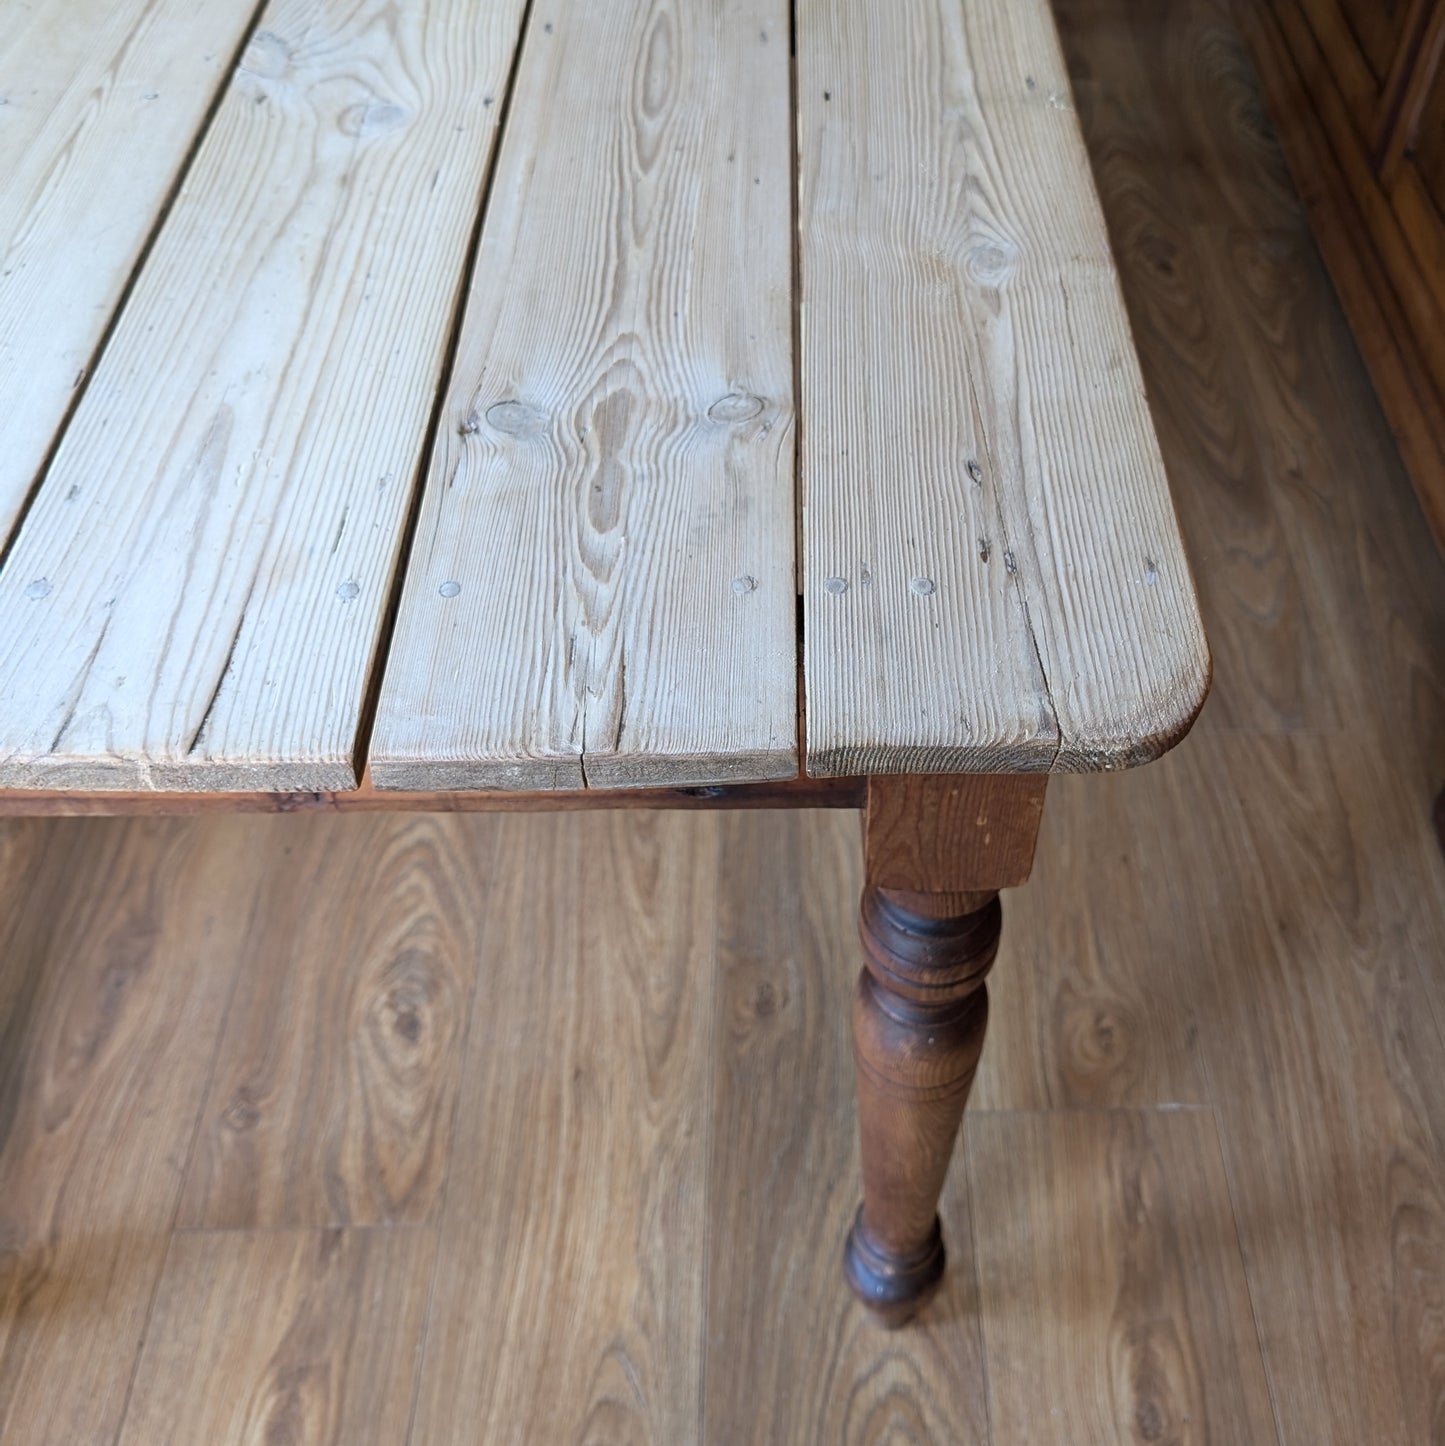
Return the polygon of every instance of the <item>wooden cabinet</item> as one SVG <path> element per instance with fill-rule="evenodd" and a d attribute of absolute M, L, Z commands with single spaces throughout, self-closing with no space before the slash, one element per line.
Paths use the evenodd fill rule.
<path fill-rule="evenodd" d="M 1345 99 L 1358 134 L 1367 141 L 1375 139 L 1388 111 L 1391 90 L 1398 81 L 1396 65 L 1414 35 L 1422 8 L 1421 0 L 1297 0 L 1299 10 L 1318 44 L 1331 77 Z"/>
<path fill-rule="evenodd" d="M 1312 213 L 1317 237 L 1436 537 L 1445 550 L 1445 64 L 1445 0 L 1237 0 L 1272 114 L 1302 196 Z"/>

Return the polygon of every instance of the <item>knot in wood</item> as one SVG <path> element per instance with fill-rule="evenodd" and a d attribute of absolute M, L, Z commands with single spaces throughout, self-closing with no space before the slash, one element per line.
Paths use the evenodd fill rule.
<path fill-rule="evenodd" d="M 363 138 L 397 129 L 405 123 L 409 115 L 401 105 L 375 97 L 366 100 L 348 107 L 341 115 L 339 124 L 343 133 L 351 137 Z"/>
<path fill-rule="evenodd" d="M 758 417 L 764 409 L 765 404 L 762 398 L 746 392 L 733 391 L 715 401 L 708 409 L 708 416 L 713 422 L 724 425 L 740 423 Z"/>
<path fill-rule="evenodd" d="M 284 38 L 272 31 L 259 30 L 251 37 L 240 64 L 241 70 L 266 79 L 281 79 L 291 66 L 292 56 L 291 46 Z"/>
<path fill-rule="evenodd" d="M 496 431 L 503 434 L 520 438 L 528 438 L 540 435 L 546 428 L 546 416 L 540 409 L 522 401 L 513 399 L 496 403 L 489 407 L 485 414 L 487 423 Z"/>
<path fill-rule="evenodd" d="M 1018 247 L 1008 242 L 992 240 L 976 244 L 966 255 L 967 272 L 974 284 L 984 289 L 999 289 L 1007 285 L 1018 269 L 1019 257 Z"/>

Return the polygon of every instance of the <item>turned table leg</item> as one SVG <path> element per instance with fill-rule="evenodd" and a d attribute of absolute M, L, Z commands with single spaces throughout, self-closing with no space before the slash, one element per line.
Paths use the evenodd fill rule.
<path fill-rule="evenodd" d="M 848 1283 L 879 1324 L 891 1327 L 906 1323 L 937 1287 L 944 1272 L 945 1255 L 937 1207 L 982 1046 L 988 1016 L 984 978 L 994 960 L 1002 928 L 998 890 L 1027 879 L 1045 791 L 1043 777 L 1002 775 L 870 779 L 865 828 L 866 879 L 859 920 L 865 960 L 855 999 L 853 1022 L 864 1198 L 844 1250 Z"/>

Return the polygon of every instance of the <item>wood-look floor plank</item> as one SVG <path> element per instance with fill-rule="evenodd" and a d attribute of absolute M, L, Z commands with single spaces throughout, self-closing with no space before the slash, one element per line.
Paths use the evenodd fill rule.
<path fill-rule="evenodd" d="M 1190 996 L 1160 985 L 1170 974 L 1174 940 L 1159 918 L 1161 860 L 1140 838 L 1138 821 L 1156 809 L 1157 787 L 1152 769 L 1106 778 L 1059 778 L 1051 781 L 1033 874 L 1027 888 L 1004 894 L 1004 930 L 998 959 L 989 977 L 990 1014 L 988 1037 L 969 1108 L 1028 1110 L 1171 1106 L 1204 1103 L 1208 1091 L 1197 1048 L 1198 1022 Z"/>
<path fill-rule="evenodd" d="M 894 7 L 808 0 L 798 7 L 804 599 L 809 771 L 820 773 L 1110 768 L 1151 758 L 1179 739 L 1202 703 L 1210 675 L 1207 649 L 1053 23 L 1045 0 L 960 5 L 918 0 Z"/>
<path fill-rule="evenodd" d="M 338 1230 L 176 1235 L 171 1246 L 118 1446 L 271 1446 L 334 1443 L 347 1446 L 393 1446 L 404 1441 L 437 1239 L 433 1230 Z"/>
<path fill-rule="evenodd" d="M 353 787 L 357 731 L 491 147 L 523 0 L 480 6 L 459 0 L 398 8 L 381 0 L 272 0 L 261 19 L 0 574 L 0 614 L 13 622 L 0 640 L 0 786 L 61 788 L 322 789 Z"/>
<path fill-rule="evenodd" d="M 788 8 L 781 0 L 735 0 L 703 8 L 666 0 L 539 1 L 532 13 L 381 697 L 370 765 L 381 788 L 560 788 L 759 780 L 797 773 Z"/>
<path fill-rule="evenodd" d="M 1256 1446 L 1277 1440 L 1218 1140 L 1208 1111 L 981 1114 L 968 1127 L 966 1152 L 975 1205 L 981 1318 L 988 1358 L 988 1406 L 994 1441 L 1034 1446 L 1124 1442 L 1233 1443 Z"/>
<path fill-rule="evenodd" d="M 26 897 L 11 899 L 0 963 L 0 1000 L 5 1008 L 0 1066 L 0 1439 L 32 1446 L 66 1446 L 114 1439 L 175 1215 L 184 1167 L 255 897 L 261 831 L 250 821 L 187 825 L 149 821 L 31 825 L 48 829 L 43 877 Z"/>
<path fill-rule="evenodd" d="M 0 30 L 0 399 L 0 551 L 85 376 L 109 319 L 248 27 L 255 4 L 219 0 L 32 0 L 5 5 Z"/>
<path fill-rule="evenodd" d="M 1160 771 L 1169 791 L 1146 825 L 1148 844 L 1170 862 L 1159 903 L 1178 940 L 1167 987 L 1191 989 L 1200 1021 L 1200 1045 L 1219 1126 L 1269 1373 L 1286 1441 L 1431 1440 L 1440 1433 L 1445 1392 L 1445 1348 L 1437 1325 L 1445 1304 L 1445 1110 L 1437 1084 L 1445 1075 L 1445 1045 L 1434 1000 L 1445 946 L 1445 865 L 1437 854 L 1424 800 L 1414 810 L 1388 756 L 1344 737 L 1206 735 Z"/>
<path fill-rule="evenodd" d="M 296 820 L 287 825 L 249 936 L 253 949 L 239 975 L 190 1167 L 179 1222 L 183 1228 L 306 1226 L 428 1222 L 437 1219 L 451 1150 L 451 1127 L 476 963 L 474 941 L 497 861 L 494 828 L 460 819 L 419 815 L 359 830 L 337 819 Z"/>
<path fill-rule="evenodd" d="M 681 1442 L 698 1440 L 701 1411 L 708 1099 L 712 1056 L 713 915 L 718 820 L 593 814 L 579 819 L 499 819 L 500 847 L 512 864 L 482 932 L 480 975 L 457 1125 L 413 1442 L 430 1446 L 479 1442 Z"/>
<path fill-rule="evenodd" d="M 1205 578 L 1204 607 L 1219 661 L 1219 690 L 1196 740 L 1143 778 L 1131 828 L 1154 904 L 1153 988 L 1174 998 L 1197 1028 L 1196 1052 L 1218 1120 L 1270 1377 L 1285 1440 L 1427 1440 L 1439 1435 L 1442 1359 L 1437 1324 L 1445 1295 L 1440 1112 L 1427 1082 L 1445 1070 L 1436 1002 L 1445 952 L 1439 905 L 1445 881 L 1427 824 L 1428 801 L 1445 770 L 1445 578 L 1303 221 L 1226 5 L 1200 0 L 1163 12 L 1128 4 L 1128 40 L 1095 27 L 1096 3 L 1061 5 L 1089 136 L 1122 267 L 1187 536 Z M 1228 467 L 1190 471 L 1186 441 L 1214 413 L 1242 440 L 1230 488 Z M 1221 367 L 1192 380 L 1171 347 L 1188 355 L 1191 313 L 1207 319 Z M 1158 301 L 1186 286 L 1198 299 L 1188 311 Z M 1166 198 L 1172 230 L 1168 247 L 1156 244 Z"/>
<path fill-rule="evenodd" d="M 727 821 L 722 839 L 707 1222 L 704 1419 L 700 1440 L 711 1445 L 807 1443 L 986 1442 L 985 1383 L 968 1206 L 960 1168 L 942 1206 L 950 1272 L 940 1293 L 913 1329 L 893 1336 L 876 1330 L 840 1282 L 841 1247 L 857 1206 L 859 1170 L 849 1032 L 851 998 L 860 957 L 855 921 L 862 853 L 856 817 L 777 815 Z"/>

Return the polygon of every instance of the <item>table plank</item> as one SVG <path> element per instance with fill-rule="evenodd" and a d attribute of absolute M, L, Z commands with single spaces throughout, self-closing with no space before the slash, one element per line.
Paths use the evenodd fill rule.
<path fill-rule="evenodd" d="M 0 615 L 12 622 L 0 642 L 0 785 L 19 788 L 335 789 L 353 787 L 357 729 L 433 403 L 520 20 L 521 0 L 438 0 L 400 8 L 379 0 L 272 0 L 253 36 L 0 576 Z"/>
<path fill-rule="evenodd" d="M 378 788 L 574 788 L 759 780 L 797 773 L 788 8 L 782 0 L 734 0 L 702 7 L 658 0 L 538 1 L 532 15 L 379 706 L 370 764 Z"/>
<path fill-rule="evenodd" d="M 898 0 L 798 0 L 803 539 L 808 770 L 816 774 L 1112 768 L 1147 760 L 1182 737 L 1208 690 L 1209 654 L 1047 0 Z"/>
<path fill-rule="evenodd" d="M 0 426 L 0 547 L 9 534 L 82 379 L 119 296 L 187 154 L 189 144 L 246 32 L 256 5 L 235 0 L 32 0 L 0 6 L 0 376 Z"/>

